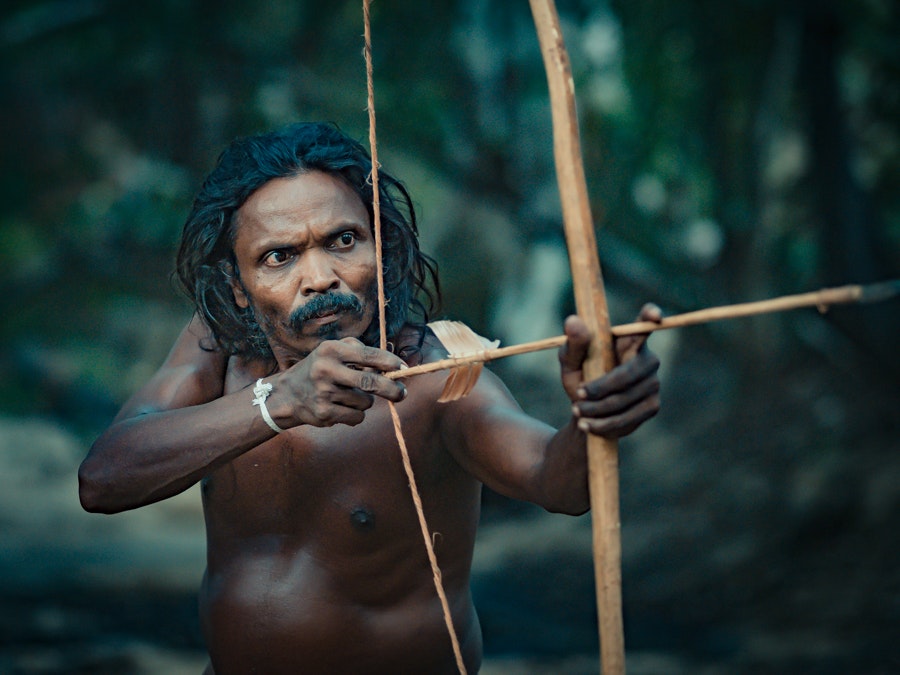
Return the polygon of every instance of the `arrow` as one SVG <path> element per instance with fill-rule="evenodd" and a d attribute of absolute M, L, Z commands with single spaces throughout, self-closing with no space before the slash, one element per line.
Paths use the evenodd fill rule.
<path fill-rule="evenodd" d="M 707 308 L 663 318 L 660 322 L 635 322 L 611 327 L 610 332 L 615 337 L 643 334 L 664 330 L 704 324 L 717 321 L 785 311 L 807 307 L 816 307 L 824 313 L 831 305 L 880 302 L 900 295 L 900 279 L 867 285 L 850 285 L 750 302 Z M 384 374 L 388 378 L 399 379 L 432 372 L 487 362 L 507 357 L 561 347 L 566 342 L 566 336 L 562 335 L 505 347 L 485 348 L 480 344 L 473 349 L 462 353 L 451 353 L 448 358 Z"/>

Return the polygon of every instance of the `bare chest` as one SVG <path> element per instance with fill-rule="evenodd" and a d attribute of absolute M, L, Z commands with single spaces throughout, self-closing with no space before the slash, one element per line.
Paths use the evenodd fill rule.
<path fill-rule="evenodd" d="M 294 538 L 302 545 L 311 540 L 327 542 L 330 547 L 353 549 L 382 546 L 385 540 L 405 537 L 418 527 L 407 478 L 387 404 L 378 400 L 361 424 L 354 426 L 338 425 L 326 428 L 296 427 L 253 449 L 217 470 L 204 481 L 204 500 L 210 537 L 222 532 L 229 538 L 253 537 L 263 533 Z M 473 480 L 465 474 L 442 445 L 433 414 L 424 406 L 408 399 L 399 405 L 402 428 L 415 478 L 426 502 L 435 504 L 434 509 L 460 498 L 464 502 L 471 499 Z M 452 517 L 454 509 L 435 518 Z"/>

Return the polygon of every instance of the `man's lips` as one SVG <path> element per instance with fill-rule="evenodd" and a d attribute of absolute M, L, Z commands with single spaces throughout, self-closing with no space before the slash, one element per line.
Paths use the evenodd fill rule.
<path fill-rule="evenodd" d="M 318 312 L 303 323 L 309 323 L 317 325 L 326 324 L 338 320 L 341 312 L 337 310 L 324 310 L 326 311 Z"/>

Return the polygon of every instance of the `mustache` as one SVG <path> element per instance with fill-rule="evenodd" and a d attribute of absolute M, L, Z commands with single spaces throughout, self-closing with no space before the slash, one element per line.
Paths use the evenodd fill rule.
<path fill-rule="evenodd" d="M 311 319 L 317 318 L 329 313 L 344 312 L 360 316 L 363 314 L 363 305 L 355 295 L 339 293 L 329 293 L 317 296 L 306 304 L 293 311 L 289 319 L 289 323 L 292 329 L 299 331 L 305 322 Z"/>

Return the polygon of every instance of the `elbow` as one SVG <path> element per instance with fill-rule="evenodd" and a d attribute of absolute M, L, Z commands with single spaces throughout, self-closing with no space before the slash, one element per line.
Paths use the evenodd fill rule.
<path fill-rule="evenodd" d="M 590 510 L 590 505 L 580 505 L 578 506 L 567 506 L 563 508 L 554 510 L 551 512 L 572 516 L 582 516 Z"/>
<path fill-rule="evenodd" d="M 575 516 L 583 515 L 590 510 L 590 495 L 586 478 L 582 484 L 555 485 L 542 491 L 542 497 L 538 502 L 545 510 L 551 513 Z"/>
<path fill-rule="evenodd" d="M 87 462 L 85 460 L 79 469 L 78 474 L 79 499 L 81 505 L 84 510 L 90 513 L 102 513 L 109 512 L 104 508 L 103 497 L 103 491 L 86 466 Z"/>
<path fill-rule="evenodd" d="M 579 516 L 590 510 L 591 504 L 587 465 L 571 465 L 561 468 L 557 466 L 551 471 L 545 471 L 543 463 L 535 473 L 534 484 L 534 494 L 539 498 L 532 500 L 550 513 Z"/>
<path fill-rule="evenodd" d="M 589 500 L 573 500 L 561 501 L 558 503 L 545 506 L 546 510 L 551 513 L 575 516 L 582 516 L 590 510 Z"/>
<path fill-rule="evenodd" d="M 555 480 L 544 483 L 542 491 L 543 497 L 542 505 L 548 512 L 573 516 L 580 516 L 590 510 L 591 502 L 588 475 L 585 467 L 584 472 L 577 468 L 566 471 L 562 480 L 558 475 Z"/>
<path fill-rule="evenodd" d="M 79 467 L 78 476 L 79 498 L 82 508 L 89 513 L 111 514 L 124 510 L 115 507 L 110 498 L 112 492 L 111 487 L 102 477 L 102 470 L 94 466 L 95 462 L 88 456 Z"/>

